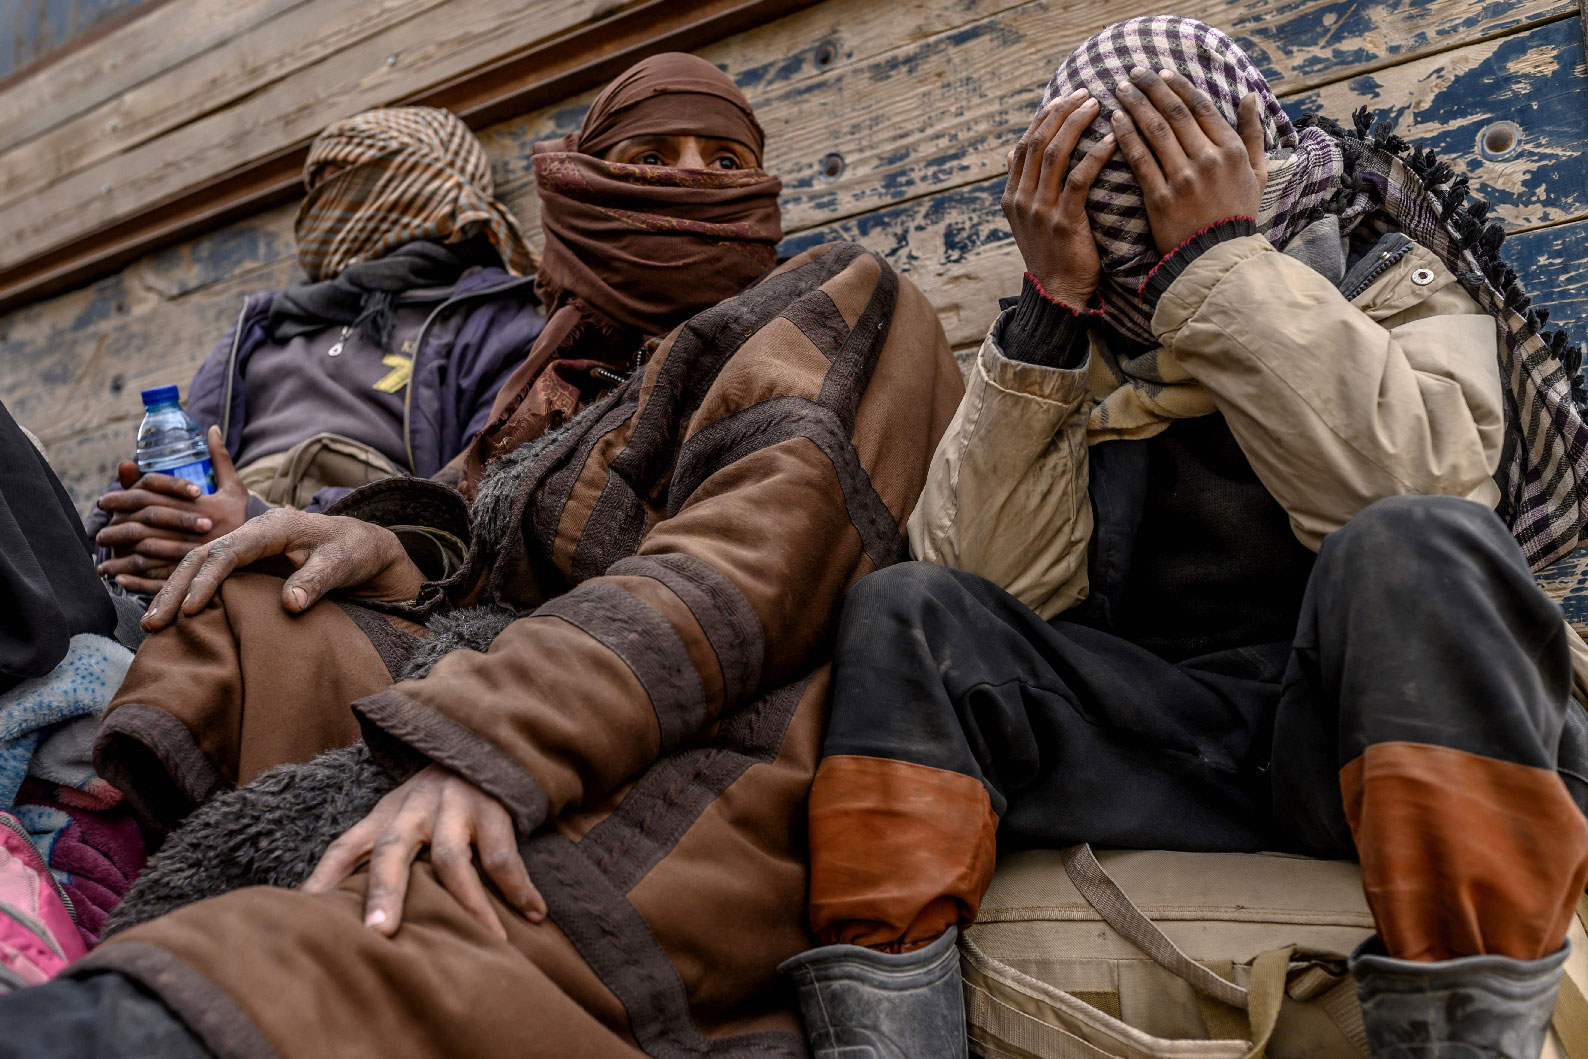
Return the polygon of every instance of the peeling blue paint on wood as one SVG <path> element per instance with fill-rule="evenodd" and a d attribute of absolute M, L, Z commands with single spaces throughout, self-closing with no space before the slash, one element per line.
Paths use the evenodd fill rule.
<path fill-rule="evenodd" d="M 1501 246 L 1502 257 L 1518 272 L 1524 289 L 1532 296 L 1534 304 L 1550 310 L 1550 327 L 1563 326 L 1575 342 L 1588 341 L 1588 221 L 1579 221 L 1510 236 Z"/>
<path fill-rule="evenodd" d="M 996 296 L 1017 291 L 1021 264 L 1000 210 L 1002 155 L 1024 126 L 1050 71 L 1076 41 L 1080 22 L 1098 15 L 1062 0 L 1030 0 L 996 11 L 984 0 L 957 0 L 940 8 L 967 13 L 950 28 L 894 45 L 843 21 L 809 20 L 809 39 L 784 38 L 768 60 L 732 70 L 767 121 L 770 163 L 786 180 L 787 254 L 835 238 L 855 239 L 882 253 L 929 294 L 957 347 L 976 341 L 995 311 Z M 1310 84 L 1433 46 L 1451 49 L 1299 95 L 1342 118 L 1359 101 L 1376 101 L 1459 168 L 1483 176 L 1482 190 L 1515 223 L 1555 225 L 1508 239 L 1503 251 L 1539 302 L 1581 337 L 1588 312 L 1588 222 L 1553 224 L 1566 216 L 1588 216 L 1588 122 L 1577 20 L 1549 21 L 1576 10 L 1576 0 L 1507 2 L 1432 0 L 1242 0 L 1223 22 L 1283 90 L 1301 78 Z M 98 491 L 137 419 L 136 388 L 146 382 L 182 381 L 232 321 L 244 292 L 291 278 L 291 207 L 281 207 L 138 262 L 123 274 L 0 319 L 0 387 L 19 418 L 53 430 L 52 456 L 66 465 L 68 486 L 80 500 Z M 588 96 L 483 130 L 501 195 L 533 222 L 530 144 L 578 128 Z M 1476 136 L 1496 117 L 1514 120 L 1523 128 L 1523 150 L 1512 163 L 1476 169 Z M 844 155 L 845 172 L 832 184 L 815 179 L 820 161 L 828 151 Z M 817 63 L 817 47 L 827 44 L 833 61 Z"/>
<path fill-rule="evenodd" d="M 1578 20 L 1568 19 L 1516 34 L 1498 41 L 1354 78 L 1345 83 L 1285 100 L 1292 115 L 1315 110 L 1348 124 L 1350 108 L 1364 103 L 1394 123 L 1398 132 L 1436 151 L 1459 172 L 1473 177 L 1474 192 L 1489 201 L 1510 225 L 1531 224 L 1588 212 L 1588 115 L 1582 34 Z M 1487 162 L 1480 151 L 1480 139 L 1494 122 L 1514 121 L 1521 131 L 1517 153 L 1503 161 Z"/>
<path fill-rule="evenodd" d="M 164 297 L 176 297 L 231 276 L 239 275 L 262 264 L 293 255 L 294 249 L 289 230 L 260 223 L 252 218 L 155 254 L 146 259 L 145 282 L 157 285 Z"/>
<path fill-rule="evenodd" d="M 13 74 L 111 20 L 128 13 L 150 0 L 0 0 L 0 79 Z"/>
<path fill-rule="evenodd" d="M 1220 27 L 1239 39 L 1252 58 L 1271 75 L 1278 56 L 1290 56 L 1292 76 L 1311 78 L 1326 75 L 1333 70 L 1371 64 L 1376 65 L 1432 47 L 1465 43 L 1478 35 L 1494 36 L 1571 11 L 1572 4 L 1546 10 L 1519 13 L 1517 4 L 1504 0 L 1467 4 L 1465 13 L 1458 19 L 1438 21 L 1431 19 L 1410 33 L 1385 33 L 1386 11 L 1412 11 L 1433 6 L 1430 0 L 1383 3 L 1338 0 L 1329 4 L 1290 0 L 1275 6 L 1252 10 L 1231 4 L 1231 18 Z"/>
<path fill-rule="evenodd" d="M 992 179 L 911 202 L 874 211 L 790 236 L 779 246 L 779 256 L 791 256 L 813 246 L 837 240 L 857 241 L 874 250 L 905 274 L 927 270 L 949 272 L 991 251 L 1013 251 L 1012 237 L 1002 213 L 1003 179 Z M 1502 245 L 1502 256 L 1515 268 L 1534 303 L 1551 311 L 1551 326 L 1564 326 L 1577 342 L 1588 336 L 1588 219 L 1511 236 Z M 1018 264 L 1005 263 L 1008 280 L 1000 294 L 1018 293 Z M 929 289 L 933 281 L 923 276 L 916 281 Z"/>
<path fill-rule="evenodd" d="M 1537 580 L 1546 592 L 1559 603 L 1567 621 L 1580 631 L 1588 626 L 1588 548 L 1584 548 L 1562 559 L 1539 573 Z"/>

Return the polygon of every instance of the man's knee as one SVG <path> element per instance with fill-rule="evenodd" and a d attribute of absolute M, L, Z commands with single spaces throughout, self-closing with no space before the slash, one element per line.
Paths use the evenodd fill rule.
<path fill-rule="evenodd" d="M 1522 562 L 1520 552 L 1503 523 L 1490 511 L 1476 502 L 1449 496 L 1402 495 L 1382 499 L 1371 504 L 1324 540 L 1319 563 L 1346 567 L 1365 576 L 1377 571 L 1402 577 L 1421 568 L 1448 572 L 1453 555 L 1485 551 Z"/>
<path fill-rule="evenodd" d="M 967 589 L 963 580 L 966 575 L 938 564 L 921 561 L 906 561 L 887 567 L 860 579 L 850 589 L 843 605 L 846 622 L 851 617 L 872 621 L 882 619 L 916 619 L 928 608 L 966 596 Z"/>

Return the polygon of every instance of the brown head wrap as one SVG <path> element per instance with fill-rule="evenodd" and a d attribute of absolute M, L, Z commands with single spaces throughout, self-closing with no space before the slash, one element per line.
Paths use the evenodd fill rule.
<path fill-rule="evenodd" d="M 663 335 L 694 314 L 735 295 L 773 267 L 781 230 L 777 198 L 782 182 L 763 170 L 691 170 L 606 162 L 596 155 L 625 139 L 641 135 L 693 135 L 738 141 L 753 149 L 759 165 L 764 137 L 745 97 L 722 71 L 695 56 L 670 52 L 646 59 L 618 77 L 597 97 L 578 132 L 534 145 L 532 162 L 540 199 L 545 246 L 536 286 L 551 317 L 526 360 L 507 381 L 497 399 L 492 422 L 479 434 L 468 453 L 467 482 L 472 485 L 486 461 L 542 434 L 571 415 L 587 394 L 603 385 L 600 369 L 629 370 L 647 337 Z"/>

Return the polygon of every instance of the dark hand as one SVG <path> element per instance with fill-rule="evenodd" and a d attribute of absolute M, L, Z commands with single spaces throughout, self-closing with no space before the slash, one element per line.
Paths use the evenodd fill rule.
<path fill-rule="evenodd" d="M 1101 273 L 1100 258 L 1085 209 L 1086 196 L 1091 185 L 1115 149 L 1115 137 L 1111 132 L 1071 169 L 1070 158 L 1085 129 L 1097 114 L 1098 102 L 1079 89 L 1077 93 L 1042 108 L 1009 157 L 1009 177 L 1001 204 L 1027 269 L 1048 294 L 1073 308 L 1083 308 L 1097 289 Z"/>
<path fill-rule="evenodd" d="M 236 569 L 271 556 L 283 556 L 299 568 L 284 581 L 283 606 L 290 613 L 301 613 L 333 589 L 353 588 L 355 596 L 395 601 L 414 598 L 425 579 L 390 530 L 353 518 L 304 513 L 280 507 L 251 520 L 229 535 L 191 550 L 160 589 L 141 623 L 151 633 L 172 624 L 180 614 L 195 615 L 209 603 L 226 577 Z"/>
<path fill-rule="evenodd" d="M 112 552 L 113 558 L 99 565 L 98 570 L 130 590 L 154 595 L 177 563 L 198 546 L 221 537 L 242 525 L 247 519 L 248 494 L 237 475 L 217 427 L 210 428 L 207 440 L 218 491 L 200 497 L 197 484 L 161 473 L 140 474 L 135 463 L 124 462 L 117 467 L 122 490 L 102 497 L 98 506 L 114 515 L 110 523 L 95 536 L 96 543 Z"/>
<path fill-rule="evenodd" d="M 1114 93 L 1124 109 L 1111 116 L 1121 152 L 1141 184 L 1149 224 L 1159 253 L 1166 256 L 1199 231 L 1235 215 L 1256 218 L 1266 177 L 1264 138 L 1255 92 L 1242 97 L 1238 111 L 1238 131 L 1230 126 L 1209 98 L 1183 77 L 1168 70 L 1161 75 L 1137 67 L 1131 74 L 1133 83 L 1121 83 Z"/>
<path fill-rule="evenodd" d="M 486 893 L 471 851 L 478 849 L 480 866 L 506 900 L 533 922 L 542 921 L 547 905 L 531 880 L 518 850 L 513 822 L 501 803 L 450 771 L 432 764 L 384 796 L 368 816 L 331 844 L 302 888 L 305 893 L 320 893 L 332 889 L 367 860 L 370 873 L 365 899 L 364 924 L 390 937 L 400 926 L 411 865 L 422 848 L 430 846 L 430 859 L 439 880 L 458 902 L 495 935 L 505 939 L 506 932 Z"/>

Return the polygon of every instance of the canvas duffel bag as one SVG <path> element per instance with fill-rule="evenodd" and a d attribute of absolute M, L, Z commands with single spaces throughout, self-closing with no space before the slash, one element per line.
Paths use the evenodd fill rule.
<path fill-rule="evenodd" d="M 1003 859 L 974 924 L 960 938 L 971 1052 L 992 1059 L 1303 1059 L 1365 1057 L 1366 1043 L 1353 984 L 1344 966 L 1347 954 L 1374 931 L 1355 864 L 1281 855 L 1092 850 L 1081 845 L 1066 850 L 1022 852 Z M 1579 913 L 1571 925 L 1572 953 L 1545 1056 L 1554 1059 L 1588 1059 L 1588 942 Z"/>

